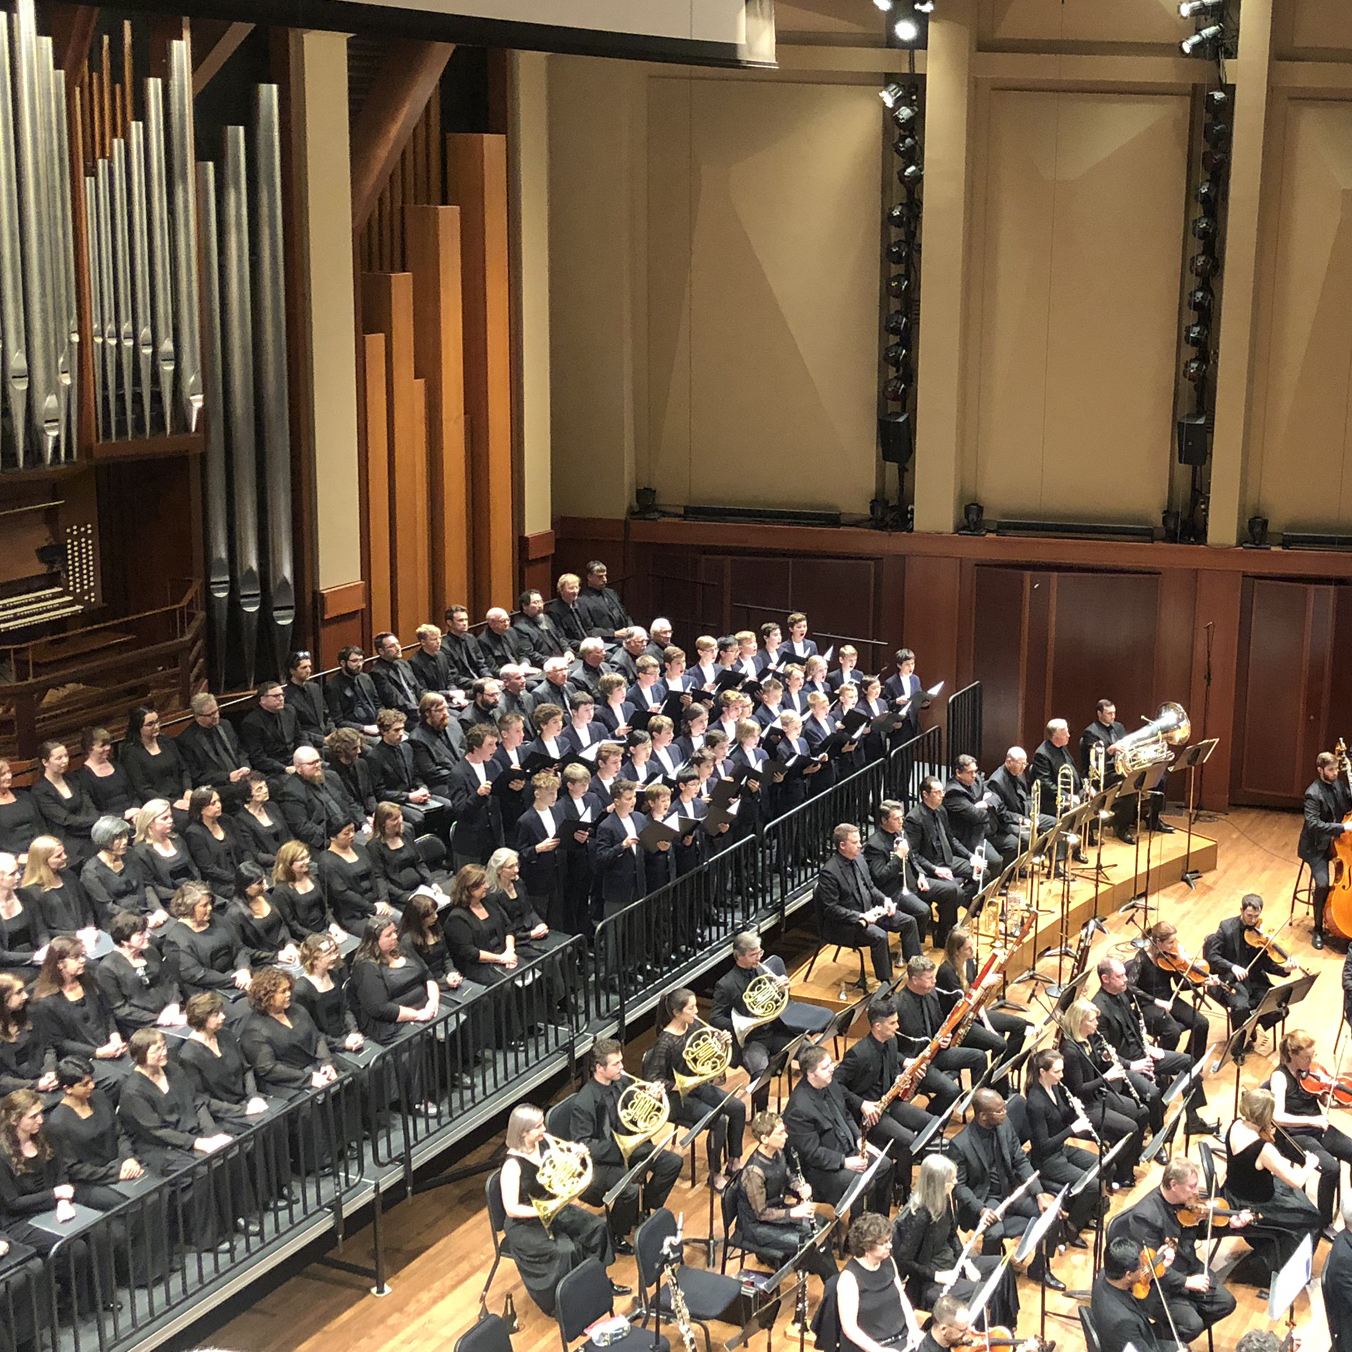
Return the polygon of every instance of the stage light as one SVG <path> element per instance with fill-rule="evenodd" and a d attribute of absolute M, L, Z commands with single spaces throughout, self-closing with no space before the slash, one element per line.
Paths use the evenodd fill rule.
<path fill-rule="evenodd" d="M 890 207 L 888 214 L 888 224 L 894 228 L 901 229 L 909 229 L 914 221 L 919 219 L 919 212 L 918 203 L 909 200 Z"/>
<path fill-rule="evenodd" d="M 904 312 L 896 311 L 888 315 L 884 325 L 886 332 L 897 337 L 907 330 L 909 323 L 909 318 Z"/>
<path fill-rule="evenodd" d="M 1209 328 L 1206 324 L 1196 323 L 1187 327 L 1184 336 L 1187 345 L 1196 348 L 1202 348 L 1206 346 L 1209 338 Z"/>
<path fill-rule="evenodd" d="M 904 45 L 916 42 L 920 35 L 920 25 L 914 18 L 904 17 L 896 21 L 893 27 L 893 33 L 897 40 Z"/>
<path fill-rule="evenodd" d="M 1182 18 L 1192 18 L 1196 15 L 1223 12 L 1227 0 L 1182 0 L 1179 6 L 1179 13 Z"/>
<path fill-rule="evenodd" d="M 917 163 L 908 166 L 898 174 L 899 180 L 908 187 L 913 188 L 918 187 L 923 179 L 923 170 Z"/>
<path fill-rule="evenodd" d="M 1216 257 L 1209 253 L 1199 253 L 1190 260 L 1189 268 L 1192 274 L 1200 278 L 1209 278 L 1216 273 L 1218 266 Z"/>
<path fill-rule="evenodd" d="M 1266 548 L 1268 539 L 1269 519 L 1260 515 L 1256 515 L 1248 519 L 1247 526 L 1249 537 L 1248 547 L 1257 548 Z"/>
<path fill-rule="evenodd" d="M 1211 43 L 1220 40 L 1224 34 L 1224 28 L 1220 25 L 1211 25 L 1180 42 L 1180 49 L 1184 55 L 1190 56 L 1203 49 Z"/>
<path fill-rule="evenodd" d="M 883 393 L 888 402 L 905 403 L 909 395 L 909 384 L 897 376 L 885 382 Z"/>
<path fill-rule="evenodd" d="M 894 0 L 874 0 L 874 3 L 879 10 L 885 13 L 890 12 L 893 7 Z"/>
<path fill-rule="evenodd" d="M 895 139 L 892 147 L 896 155 L 908 163 L 916 162 L 919 156 L 919 144 L 913 135 L 902 135 Z"/>
<path fill-rule="evenodd" d="M 901 341 L 890 345 L 884 350 L 883 357 L 886 364 L 895 368 L 900 368 L 908 362 L 910 350 L 905 341 Z M 902 334 L 903 340 L 906 335 Z"/>
<path fill-rule="evenodd" d="M 886 288 L 888 295 L 904 302 L 909 295 L 911 287 L 910 279 L 903 272 L 890 276 L 887 282 Z"/>
<path fill-rule="evenodd" d="M 905 96 L 905 92 L 902 86 L 896 83 L 890 83 L 879 92 L 879 97 L 887 109 L 892 110 Z"/>
<path fill-rule="evenodd" d="M 904 132 L 908 129 L 917 117 L 917 109 L 910 103 L 903 103 L 893 109 L 892 116 L 895 125 Z"/>
<path fill-rule="evenodd" d="M 1209 353 L 1203 350 L 1185 364 L 1183 374 L 1190 383 L 1197 383 L 1205 377 L 1209 368 Z"/>
<path fill-rule="evenodd" d="M 984 507 L 979 501 L 965 503 L 963 509 L 964 525 L 959 533 L 975 535 L 985 535 L 984 518 Z"/>
<path fill-rule="evenodd" d="M 1202 208 L 1213 207 L 1219 204 L 1222 194 L 1220 184 L 1209 179 L 1203 181 L 1198 187 L 1195 194 L 1195 199 Z"/>
<path fill-rule="evenodd" d="M 1223 122 L 1208 122 L 1204 128 L 1203 137 L 1207 144 L 1214 149 L 1221 149 L 1228 144 L 1230 137 L 1230 128 L 1228 124 Z"/>
<path fill-rule="evenodd" d="M 913 241 L 906 239 L 892 241 L 887 247 L 886 252 L 887 261 L 896 265 L 906 265 L 910 263 L 914 247 Z"/>
<path fill-rule="evenodd" d="M 1209 91 L 1206 95 L 1204 102 L 1208 114 L 1217 115 L 1229 106 L 1230 99 L 1228 92 L 1222 89 Z"/>
<path fill-rule="evenodd" d="M 1191 229 L 1195 238 L 1202 240 L 1213 238 L 1217 231 L 1217 223 L 1215 218 L 1204 215 L 1197 218 L 1192 222 Z"/>
<path fill-rule="evenodd" d="M 1188 308 L 1200 314 L 1211 312 L 1214 298 L 1212 291 L 1207 287 L 1197 287 L 1190 292 L 1188 299 Z"/>
<path fill-rule="evenodd" d="M 1202 156 L 1202 164 L 1205 171 L 1209 176 L 1219 176 L 1228 166 L 1228 152 L 1223 150 L 1206 150 Z"/>
<path fill-rule="evenodd" d="M 929 14 L 933 13 L 935 6 L 934 0 L 915 0 L 913 8 L 917 13 Z"/>

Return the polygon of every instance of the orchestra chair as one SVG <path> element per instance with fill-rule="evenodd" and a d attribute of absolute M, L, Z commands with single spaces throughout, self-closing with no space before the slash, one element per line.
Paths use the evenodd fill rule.
<path fill-rule="evenodd" d="M 720 1212 L 723 1230 L 723 1238 L 721 1244 L 721 1255 L 720 1272 L 726 1274 L 729 1255 L 734 1248 L 745 1257 L 754 1257 L 763 1262 L 750 1247 L 743 1243 L 736 1233 L 737 1205 L 741 1187 L 740 1174 L 731 1180 L 720 1197 Z M 769 1264 L 773 1270 L 777 1265 Z"/>
<path fill-rule="evenodd" d="M 1005 1103 L 1009 1123 L 1015 1130 L 1021 1144 L 1025 1146 L 1030 1145 L 1031 1135 L 1026 1098 L 1023 1094 L 1017 1093 L 1009 1096 Z"/>
<path fill-rule="evenodd" d="M 447 872 L 444 867 L 448 854 L 447 845 L 439 838 L 431 833 L 415 837 L 414 844 L 420 856 L 434 875 Z"/>
<path fill-rule="evenodd" d="M 556 1312 L 563 1352 L 568 1352 L 581 1340 L 579 1346 L 589 1352 L 599 1352 L 599 1346 L 583 1335 L 597 1322 L 615 1316 L 614 1297 L 606 1271 L 597 1259 L 590 1258 L 562 1278 L 556 1292 L 557 1305 Z M 670 1343 L 665 1335 L 658 1337 L 643 1328 L 641 1320 L 624 1336 L 606 1345 L 611 1352 L 670 1352 Z"/>
<path fill-rule="evenodd" d="M 833 930 L 828 934 L 823 910 L 814 891 L 812 906 L 816 928 L 817 947 L 803 977 L 804 982 L 810 979 L 814 967 L 824 948 L 829 945 L 834 945 L 831 961 L 837 961 L 843 948 L 850 947 L 856 952 L 859 962 L 859 975 L 848 988 L 842 984 L 842 999 L 844 989 L 857 989 L 867 994 L 870 989 L 867 978 L 867 963 L 870 958 L 871 944 L 855 942 L 854 936 L 845 934 L 843 930 Z"/>
<path fill-rule="evenodd" d="M 567 1139 L 567 1134 L 564 1128 L 576 1094 L 570 1094 L 549 1108 L 545 1116 L 545 1124 L 547 1132 L 552 1136 L 562 1139 Z"/>
<path fill-rule="evenodd" d="M 1079 1318 L 1085 1342 L 1086 1352 L 1101 1352 L 1101 1343 L 1088 1305 L 1081 1305 L 1078 1310 Z M 457 1347 L 456 1352 L 460 1352 Z"/>
<path fill-rule="evenodd" d="M 1313 884 L 1308 865 L 1303 858 L 1300 863 L 1292 891 L 1288 922 L 1293 919 L 1297 905 L 1308 908 L 1312 911 L 1312 896 Z"/>
<path fill-rule="evenodd" d="M 711 1336 L 707 1321 L 739 1323 L 734 1307 L 741 1298 L 741 1284 L 737 1279 L 716 1272 L 685 1266 L 683 1255 L 677 1260 L 676 1280 L 685 1302 L 691 1323 L 699 1327 L 703 1333 L 706 1352 L 713 1352 Z M 663 1285 L 662 1249 L 666 1242 L 677 1234 L 676 1218 L 667 1207 L 659 1209 L 636 1230 L 635 1249 L 638 1274 L 639 1308 L 650 1315 L 655 1302 L 663 1320 L 674 1320 L 669 1291 Z"/>
<path fill-rule="evenodd" d="M 472 1328 L 458 1338 L 453 1346 L 453 1352 L 512 1352 L 512 1345 L 506 1322 L 497 1314 L 484 1314 Z"/>
<path fill-rule="evenodd" d="M 485 1194 L 487 1214 L 490 1227 L 493 1250 L 493 1260 L 479 1299 L 481 1315 L 488 1319 L 498 1319 L 487 1313 L 487 1302 L 490 1287 L 503 1257 L 513 1257 L 505 1242 L 505 1227 L 506 1215 L 501 1188 L 500 1170 L 496 1170 L 485 1180 Z M 482 1350 L 476 1342 L 471 1352 L 487 1352 L 497 1344 L 484 1343 Z M 473 1336 L 481 1325 L 476 1325 L 475 1329 L 461 1338 L 460 1343 Z M 504 1324 L 502 1334 L 505 1344 L 510 1347 Z M 456 1351 L 461 1352 L 459 1342 Z"/>

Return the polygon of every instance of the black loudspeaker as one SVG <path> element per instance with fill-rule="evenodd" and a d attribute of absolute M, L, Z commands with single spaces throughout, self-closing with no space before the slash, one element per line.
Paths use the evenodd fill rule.
<path fill-rule="evenodd" d="M 1206 414 L 1192 414 L 1179 419 L 1177 427 L 1177 451 L 1179 464 L 1189 466 L 1201 466 L 1207 462 L 1208 454 L 1207 423 Z"/>
<path fill-rule="evenodd" d="M 878 421 L 878 429 L 881 458 L 886 463 L 893 464 L 903 468 L 910 463 L 913 453 L 913 429 L 909 412 L 881 416 Z"/>

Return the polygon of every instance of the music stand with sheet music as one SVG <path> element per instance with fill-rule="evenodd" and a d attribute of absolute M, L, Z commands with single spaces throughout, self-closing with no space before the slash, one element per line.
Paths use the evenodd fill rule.
<path fill-rule="evenodd" d="M 1124 1136 L 1096 1158 L 1093 1164 L 1083 1171 L 1078 1179 L 1068 1186 L 1067 1197 L 1075 1198 L 1096 1182 L 1102 1191 L 1103 1179 L 1109 1167 L 1114 1165 L 1130 1139 Z M 1095 1239 L 1091 1255 L 1091 1285 L 1102 1264 L 1105 1243 L 1107 1207 L 1101 1204 L 1094 1209 Z M 1091 1292 L 1070 1291 L 1068 1295 L 1077 1300 L 1089 1301 Z"/>
<path fill-rule="evenodd" d="M 1306 1233 L 1293 1256 L 1272 1276 L 1269 1284 L 1268 1317 L 1273 1322 L 1279 1321 L 1288 1315 L 1302 1291 L 1308 1288 L 1312 1282 L 1313 1243 L 1310 1235 Z"/>
<path fill-rule="evenodd" d="M 789 1276 L 794 1278 L 792 1294 L 799 1324 L 799 1350 L 805 1352 L 806 1274 L 801 1265 L 811 1249 L 821 1247 L 837 1227 L 838 1221 L 834 1218 L 816 1228 L 793 1255 L 763 1282 L 757 1284 L 756 1296 L 765 1298 L 755 1307 L 741 1330 L 725 1343 L 726 1352 L 735 1352 L 748 1343 L 762 1329 L 767 1333 L 767 1351 L 772 1345 L 772 1327 L 787 1297 L 778 1293 Z"/>
<path fill-rule="evenodd" d="M 861 1196 L 873 1187 L 884 1162 L 889 1161 L 895 1141 L 889 1141 L 883 1148 L 868 1147 L 868 1153 L 874 1155 L 871 1163 L 858 1174 L 845 1193 L 832 1207 L 834 1219 L 838 1221 L 843 1220 Z"/>
<path fill-rule="evenodd" d="M 1218 1074 L 1228 1062 L 1234 1065 L 1234 1115 L 1238 1115 L 1240 1092 L 1240 1065 L 1250 1037 L 1256 1037 L 1262 1020 L 1274 1014 L 1278 1016 L 1272 1023 L 1284 1022 L 1292 1005 L 1303 1001 L 1318 975 L 1317 971 L 1271 987 L 1246 1021 L 1227 1040 L 1221 1056 L 1212 1068 L 1211 1074 Z"/>
<path fill-rule="evenodd" d="M 1192 890 L 1202 874 L 1191 868 L 1191 854 L 1193 830 L 1196 815 L 1195 806 L 1195 785 L 1198 768 L 1206 763 L 1218 744 L 1219 738 L 1211 738 L 1193 744 L 1185 748 L 1169 766 L 1170 773 L 1185 770 L 1189 772 L 1188 781 L 1187 830 L 1185 865 L 1182 879 Z"/>
<path fill-rule="evenodd" d="M 1050 1255 L 1045 1241 L 1052 1226 L 1060 1221 L 1061 1209 L 1069 1188 L 1069 1184 L 1062 1187 L 1051 1204 L 1042 1211 L 1038 1217 L 1029 1224 L 1015 1250 L 1014 1262 L 1028 1262 L 1040 1245 L 1044 1246 L 1041 1256 L 1045 1274 L 1050 1274 Z M 1045 1281 L 1040 1281 L 1040 1336 L 1045 1342 L 1047 1311 Z"/>

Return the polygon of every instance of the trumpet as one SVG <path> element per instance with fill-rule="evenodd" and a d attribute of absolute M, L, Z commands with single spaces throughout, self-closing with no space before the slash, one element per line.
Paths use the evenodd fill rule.
<path fill-rule="evenodd" d="M 1089 769 L 1087 779 L 1087 786 L 1090 796 L 1095 796 L 1103 790 L 1106 773 L 1106 749 L 1102 742 L 1095 740 L 1089 748 Z"/>
<path fill-rule="evenodd" d="M 780 1017 L 787 1006 L 789 999 L 787 983 L 759 963 L 758 974 L 747 987 L 741 999 L 749 1014 L 745 1015 L 733 1010 L 731 1017 L 738 1046 L 744 1046 L 747 1037 L 751 1031 Z"/>
<path fill-rule="evenodd" d="M 624 1089 L 619 1098 L 616 1109 L 623 1130 L 612 1133 L 627 1167 L 634 1151 L 653 1136 L 669 1119 L 669 1108 L 665 1086 L 659 1081 L 634 1080 Z"/>
<path fill-rule="evenodd" d="M 563 1207 L 575 1200 L 590 1187 L 593 1174 L 593 1163 L 587 1147 L 581 1143 L 559 1138 L 546 1134 L 544 1138 L 545 1154 L 537 1173 L 537 1182 L 550 1196 L 531 1198 L 532 1204 L 545 1228 L 552 1235 L 552 1224 Z"/>
<path fill-rule="evenodd" d="M 732 1036 L 728 1032 L 714 1028 L 701 1018 L 697 1027 L 692 1030 L 685 1044 L 683 1059 L 690 1073 L 672 1072 L 676 1088 L 682 1098 L 687 1097 L 692 1091 L 725 1075 L 730 1065 Z"/>

